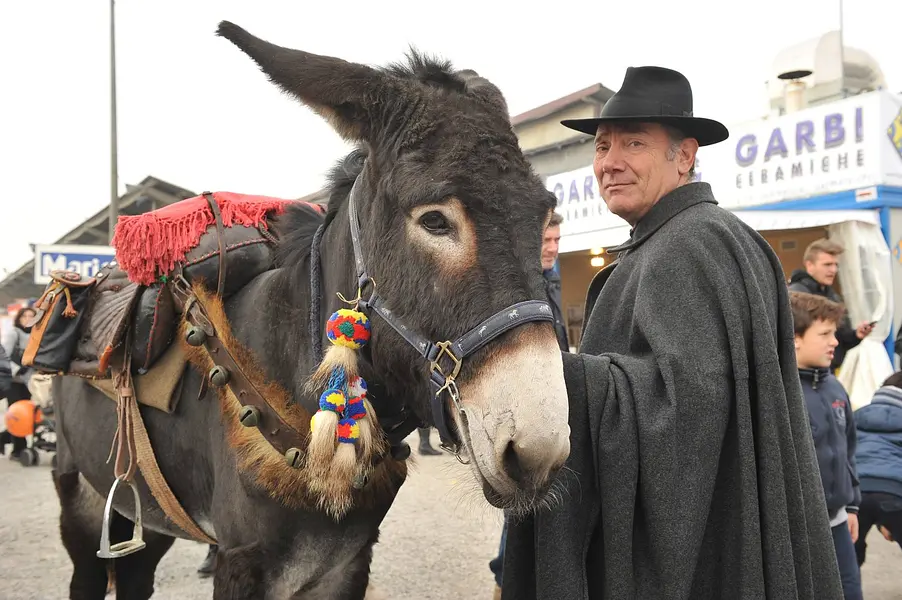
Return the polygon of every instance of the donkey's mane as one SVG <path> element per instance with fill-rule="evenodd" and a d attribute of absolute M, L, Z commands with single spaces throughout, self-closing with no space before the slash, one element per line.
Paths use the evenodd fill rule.
<path fill-rule="evenodd" d="M 411 47 L 406 56 L 406 62 L 392 62 L 382 70 L 387 73 L 400 78 L 415 80 L 429 86 L 463 93 L 467 92 L 466 82 L 455 74 L 451 61 L 438 57 L 425 54 Z"/>

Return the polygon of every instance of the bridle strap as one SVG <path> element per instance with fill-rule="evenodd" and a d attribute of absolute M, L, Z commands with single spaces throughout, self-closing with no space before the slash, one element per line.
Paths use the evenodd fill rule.
<path fill-rule="evenodd" d="M 459 456 L 462 446 L 460 437 L 453 434 L 447 418 L 445 396 L 450 397 L 455 409 L 462 413 L 456 379 L 462 366 L 462 361 L 505 333 L 525 323 L 543 321 L 554 322 L 553 313 L 547 301 L 527 300 L 502 309 L 479 324 L 454 341 L 433 342 L 409 328 L 395 316 L 376 292 L 374 287 L 369 299 L 360 298 L 360 306 L 364 311 L 371 310 L 382 318 L 426 360 L 430 362 L 430 382 L 433 392 L 430 402 L 435 426 L 439 433 L 443 448 Z M 349 194 L 349 221 L 358 281 L 359 296 L 372 280 L 367 272 L 361 244 L 359 219 L 357 213 L 356 200 L 359 175 Z"/>

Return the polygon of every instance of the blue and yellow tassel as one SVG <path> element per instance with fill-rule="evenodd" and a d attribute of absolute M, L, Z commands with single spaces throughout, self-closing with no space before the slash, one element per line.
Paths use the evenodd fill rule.
<path fill-rule="evenodd" d="M 331 315 L 326 325 L 326 335 L 331 345 L 309 383 L 319 389 L 325 388 L 320 397 L 318 410 L 311 419 L 311 441 L 308 451 L 312 463 L 330 477 L 353 479 L 357 469 L 358 449 L 361 457 L 366 459 L 372 456 L 374 435 L 372 419 L 368 418 L 372 408 L 366 398 L 367 388 L 366 383 L 358 374 L 357 351 L 364 347 L 370 338 L 370 322 L 356 306 L 352 309 L 340 309 Z"/>

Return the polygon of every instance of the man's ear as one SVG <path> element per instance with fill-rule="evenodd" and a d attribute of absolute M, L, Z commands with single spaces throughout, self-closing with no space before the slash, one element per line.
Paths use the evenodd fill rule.
<path fill-rule="evenodd" d="M 680 147 L 678 155 L 678 171 L 681 177 L 687 175 L 695 162 L 699 146 L 698 142 L 695 138 L 687 137 L 680 142 Z"/>
<path fill-rule="evenodd" d="M 402 101 L 409 90 L 403 88 L 399 80 L 368 66 L 352 63 L 339 59 L 281 47 L 257 38 L 242 28 L 228 21 L 221 21 L 216 34 L 226 38 L 251 57 L 272 82 L 325 118 L 342 137 L 349 141 L 375 141 L 385 124 L 381 116 L 388 107 Z"/>

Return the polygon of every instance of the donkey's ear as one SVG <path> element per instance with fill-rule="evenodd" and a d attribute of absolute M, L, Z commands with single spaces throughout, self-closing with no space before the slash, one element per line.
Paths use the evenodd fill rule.
<path fill-rule="evenodd" d="M 478 75 L 478 73 L 470 69 L 456 71 L 455 75 L 464 82 L 468 93 L 473 96 L 477 97 L 503 111 L 504 114 L 509 116 L 507 103 L 500 89 L 486 79 Z"/>
<path fill-rule="evenodd" d="M 257 38 L 242 28 L 228 21 L 223 21 L 218 26 L 217 35 L 226 38 L 252 58 L 273 83 L 305 104 L 326 119 L 343 138 L 350 141 L 372 141 L 374 124 L 379 122 L 378 116 L 372 114 L 372 110 L 380 106 L 379 98 L 397 97 L 398 90 L 391 90 L 398 83 L 375 69 L 339 59 L 281 47 Z"/>

